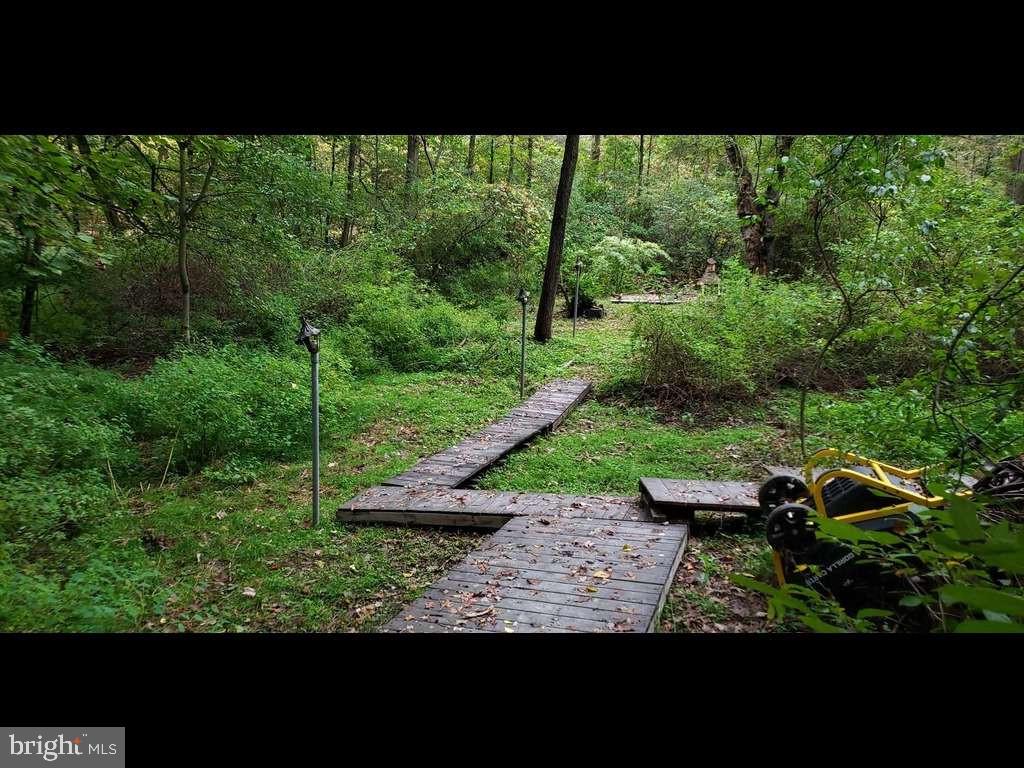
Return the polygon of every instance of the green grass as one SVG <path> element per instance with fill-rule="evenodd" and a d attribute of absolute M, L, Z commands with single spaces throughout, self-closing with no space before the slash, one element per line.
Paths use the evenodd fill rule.
<path fill-rule="evenodd" d="M 380 626 L 475 546 L 479 534 L 386 526 L 358 526 L 335 523 L 332 513 L 343 500 L 404 470 L 422 457 L 443 449 L 505 413 L 518 399 L 517 375 L 484 370 L 477 375 L 426 373 L 378 376 L 356 381 L 353 396 L 360 406 L 357 430 L 322 422 L 322 523 L 310 530 L 309 464 L 305 461 L 252 463 L 253 481 L 233 486 L 229 472 L 169 477 L 163 487 L 156 481 L 129 489 L 123 477 L 110 511 L 78 538 L 66 542 L 32 566 L 61 580 L 76 568 L 95 565 L 96 571 L 81 592 L 82 616 L 69 617 L 66 608 L 23 610 L 14 629 L 83 629 L 174 631 L 366 631 Z M 595 382 L 596 396 L 580 406 L 556 432 L 537 441 L 482 478 L 481 487 L 488 488 L 634 496 L 639 476 L 756 479 L 759 463 L 784 461 L 793 448 L 780 424 L 789 420 L 786 401 L 724 411 L 711 419 L 661 411 L 630 401 L 631 393 L 620 384 L 630 365 L 630 308 L 612 305 L 608 319 L 581 322 L 574 340 L 567 320 L 557 319 L 554 339 L 546 345 L 529 344 L 529 390 L 554 377 L 586 377 Z M 515 349 L 519 324 L 511 317 L 507 328 L 510 349 Z M 90 604 L 104 615 L 90 618 Z"/>

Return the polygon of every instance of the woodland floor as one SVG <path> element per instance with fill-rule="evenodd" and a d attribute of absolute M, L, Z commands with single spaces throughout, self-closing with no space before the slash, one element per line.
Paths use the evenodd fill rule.
<path fill-rule="evenodd" d="M 364 429 L 353 439 L 339 440 L 322 424 L 322 522 L 319 530 L 309 530 L 309 469 L 306 463 L 269 464 L 253 484 L 226 488 L 201 477 L 180 478 L 161 488 L 135 492 L 123 514 L 113 516 L 108 533 L 114 542 L 142 539 L 161 578 L 156 610 L 128 629 L 167 631 L 371 631 L 385 622 L 474 547 L 481 534 L 388 526 L 359 526 L 334 522 L 334 508 L 356 493 L 402 471 L 420 457 L 444 448 L 508 410 L 518 399 L 517 381 L 447 374 L 402 374 L 361 381 L 357 395 L 367 414 Z M 613 380 L 629 365 L 632 307 L 612 305 L 608 318 L 581 323 L 574 341 L 567 320 L 557 319 L 554 341 L 527 350 L 536 367 L 533 384 L 557 376 L 587 377 L 595 382 L 596 394 L 579 407 L 556 432 L 539 439 L 482 478 L 479 488 L 635 496 L 639 476 L 756 480 L 763 476 L 762 464 L 793 462 L 792 394 L 707 417 L 659 410 L 618 391 Z M 767 630 L 763 599 L 732 584 L 727 575 L 735 570 L 766 578 L 770 565 L 763 534 L 710 518 L 695 528 L 661 619 L 662 632 L 746 632 Z"/>

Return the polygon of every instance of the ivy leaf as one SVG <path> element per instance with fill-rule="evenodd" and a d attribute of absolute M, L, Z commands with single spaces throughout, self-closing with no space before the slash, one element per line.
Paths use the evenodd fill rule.
<path fill-rule="evenodd" d="M 972 608 L 979 610 L 992 611 L 1012 616 L 1024 616 L 1024 598 L 1013 595 L 1003 591 L 985 587 L 975 587 L 964 584 L 953 584 L 943 587 L 940 591 L 940 595 L 944 603 L 949 604 L 963 603 Z"/>

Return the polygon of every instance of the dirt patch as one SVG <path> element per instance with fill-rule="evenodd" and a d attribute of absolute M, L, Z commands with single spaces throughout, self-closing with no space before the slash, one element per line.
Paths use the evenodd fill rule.
<path fill-rule="evenodd" d="M 706 538 L 691 538 L 673 583 L 660 623 L 659 632 L 741 633 L 766 632 L 776 629 L 767 621 L 765 597 L 746 590 L 728 580 L 729 573 L 753 573 L 760 577 L 764 567 L 764 554 L 766 547 L 761 537 L 745 534 L 729 535 L 718 532 Z"/>

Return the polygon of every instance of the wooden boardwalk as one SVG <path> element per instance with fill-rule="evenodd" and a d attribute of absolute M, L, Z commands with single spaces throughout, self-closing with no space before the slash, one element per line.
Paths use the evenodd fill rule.
<path fill-rule="evenodd" d="M 436 632 L 502 633 L 571 632 L 652 632 L 685 547 L 689 527 L 591 516 L 584 510 L 570 506 L 566 507 L 560 507 L 565 516 L 542 514 L 518 515 L 474 551 L 381 629 L 385 632 L 413 633 Z M 621 506 L 632 505 L 638 517 L 643 511 L 629 500 L 620 500 Z"/>
<path fill-rule="evenodd" d="M 458 487 L 467 483 L 520 446 L 540 434 L 556 428 L 591 390 L 591 383 L 582 379 L 556 380 L 547 384 L 501 419 L 449 449 L 421 460 L 401 474 L 384 482 L 384 485 L 412 487 L 426 486 Z"/>
<path fill-rule="evenodd" d="M 645 294 L 623 294 L 611 297 L 612 303 L 629 304 L 637 303 L 666 305 L 669 304 L 679 304 L 692 299 L 694 295 L 683 294 L 679 296 L 672 294 L 666 294 L 649 293 Z"/>
<path fill-rule="evenodd" d="M 666 517 L 681 517 L 692 522 L 695 511 L 714 511 L 744 513 L 760 512 L 757 495 L 761 484 L 756 482 L 709 481 L 693 480 L 678 480 L 651 478 L 641 478 L 639 484 L 641 497 L 656 520 Z"/>
<path fill-rule="evenodd" d="M 499 528 L 514 517 L 533 514 L 560 517 L 594 517 L 613 520 L 649 521 L 650 517 L 634 500 L 613 497 L 455 489 L 429 486 L 410 487 L 374 486 L 345 503 L 337 512 L 337 521 L 345 522 L 396 523 L 492 529 Z"/>

